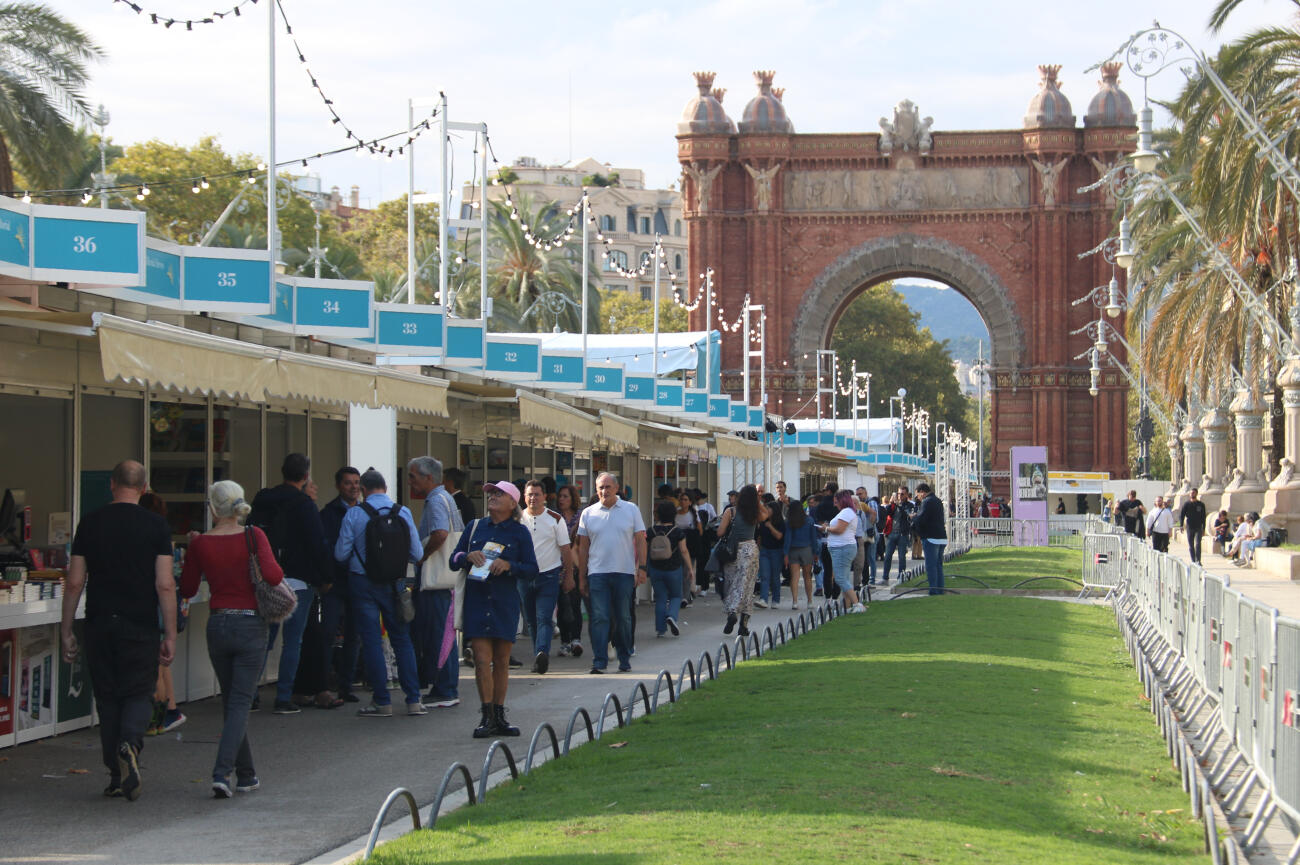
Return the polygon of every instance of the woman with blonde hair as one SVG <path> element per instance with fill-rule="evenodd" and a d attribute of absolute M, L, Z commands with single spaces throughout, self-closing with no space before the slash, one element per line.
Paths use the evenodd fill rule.
<path fill-rule="evenodd" d="M 236 773 L 234 791 L 251 792 L 260 786 L 246 733 L 249 712 L 262 668 L 268 634 L 268 623 L 258 614 L 256 598 L 250 575 L 250 548 L 255 552 L 265 582 L 279 584 L 284 577 L 264 533 L 256 527 L 243 528 L 241 522 L 251 510 L 240 485 L 228 480 L 215 483 L 209 489 L 207 503 L 215 523 L 205 534 L 190 532 L 190 543 L 181 579 L 181 594 L 188 599 L 197 593 L 201 577 L 207 580 L 210 590 L 210 614 L 206 632 L 209 657 L 220 687 L 224 720 L 212 776 L 213 798 L 226 799 L 232 797 L 231 772 Z"/>

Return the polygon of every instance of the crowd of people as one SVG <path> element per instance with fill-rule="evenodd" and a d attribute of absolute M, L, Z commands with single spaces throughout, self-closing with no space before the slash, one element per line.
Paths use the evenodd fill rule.
<path fill-rule="evenodd" d="M 1175 514 L 1173 500 L 1157 494 L 1150 509 L 1140 500 L 1136 490 L 1130 490 L 1126 498 L 1116 505 L 1114 511 L 1116 524 L 1123 526 L 1126 532 L 1148 540 L 1152 548 L 1168 553 L 1171 536 L 1177 531 L 1185 532 L 1191 562 L 1202 564 L 1203 540 L 1207 533 L 1212 537 L 1212 551 L 1231 559 L 1234 566 L 1245 567 L 1253 563 L 1254 550 L 1269 545 L 1270 528 L 1255 510 L 1232 517 L 1227 510 L 1220 510 L 1210 524 L 1206 506 L 1199 496 L 1199 489 L 1191 488 L 1187 498 Z"/>
<path fill-rule="evenodd" d="M 132 460 L 117 465 L 110 480 L 112 503 L 83 517 L 75 533 L 63 604 L 62 653 L 70 663 L 82 651 L 73 628 L 77 604 L 86 593 L 85 648 L 99 716 L 103 759 L 110 776 L 105 795 L 135 801 L 143 788 L 138 760 L 146 735 L 185 722 L 173 699 L 168 668 L 189 599 L 208 583 L 207 651 L 221 692 L 223 724 L 210 778 L 213 796 L 222 800 L 260 787 L 248 734 L 248 714 L 261 708 L 258 687 L 277 639 L 280 643 L 271 713 L 291 716 L 306 706 L 332 710 L 364 699 L 354 692 L 362 681 L 371 694 L 356 716 L 383 719 L 394 715 L 390 660 L 408 717 L 459 705 L 460 664 L 472 665 L 481 712 L 473 737 L 518 736 L 506 716 L 506 699 L 520 633 L 531 640 L 532 673 L 546 675 L 552 656 L 582 658 L 585 617 L 592 675 L 630 670 L 635 648 L 636 586 L 650 583 L 656 639 L 681 635 L 681 610 L 712 589 L 723 599 L 726 634 L 748 635 L 753 609 L 779 608 L 787 586 L 793 611 L 819 597 L 843 598 L 849 612 L 863 613 L 862 587 L 888 583 L 895 557 L 901 582 L 909 553 L 924 559 L 931 594 L 943 592 L 944 512 L 928 485 L 901 486 L 886 499 L 830 484 L 801 500 L 791 499 L 782 481 L 770 493 L 753 484 L 730 492 L 720 513 L 701 490 L 659 487 L 649 527 L 615 475 L 600 473 L 588 503 L 577 488 L 547 478 L 485 483 L 486 513 L 478 518 L 462 472 L 426 455 L 409 460 L 405 476 L 410 497 L 421 502 L 419 518 L 391 497 L 383 473 L 344 465 L 333 474 L 336 495 L 319 508 L 309 457 L 292 452 L 281 465 L 281 483 L 251 496 L 233 480 L 218 481 L 207 493 L 211 529 L 190 534 L 178 576 L 163 501 L 149 490 L 145 468 Z"/>

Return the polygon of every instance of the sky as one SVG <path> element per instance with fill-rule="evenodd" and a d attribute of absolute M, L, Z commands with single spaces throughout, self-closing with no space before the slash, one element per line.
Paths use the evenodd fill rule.
<path fill-rule="evenodd" d="M 797 132 L 879 131 L 878 120 L 906 97 L 934 120 L 934 131 L 1021 128 L 1027 104 L 1038 88 L 1038 64 L 1062 64 L 1061 85 L 1081 123 L 1100 73 L 1086 70 L 1111 55 L 1156 18 L 1205 52 L 1251 29 L 1292 23 L 1295 6 L 1285 0 L 1246 0 L 1218 38 L 1205 29 L 1212 3 L 1201 0 L 977 0 L 712 0 L 634 4 L 575 1 L 436 4 L 427 0 L 281 0 L 307 63 L 304 67 L 277 20 L 277 160 L 283 162 L 349 144 L 308 81 L 308 68 L 345 123 L 366 140 L 406 129 L 408 100 L 447 94 L 451 120 L 487 123 L 495 155 L 505 165 L 524 155 L 552 164 L 591 156 L 614 167 L 642 167 L 649 186 L 664 187 L 680 178 L 674 137 L 682 109 L 695 93 L 693 70 L 715 70 L 728 114 L 737 121 L 756 90 L 753 70 L 772 69 Z M 168 29 L 149 23 L 149 12 L 183 20 L 230 9 L 238 0 L 132 0 L 146 11 L 138 15 L 122 0 L 46 0 L 48 5 L 85 30 L 108 54 L 93 70 L 87 98 L 110 112 L 109 137 L 120 145 L 154 138 L 187 145 L 214 133 L 227 151 L 264 155 L 268 139 L 268 2 L 244 0 L 240 14 L 186 31 L 182 22 Z M 363 207 L 402 195 L 408 186 L 406 162 L 344 154 L 309 163 L 325 188 L 359 186 Z M 417 142 L 416 188 L 437 189 L 437 156 L 430 137 Z M 455 146 L 453 188 L 470 177 L 472 142 L 461 136 Z M 1149 81 L 1151 98 L 1171 98 L 1183 77 L 1172 68 Z M 1140 107 L 1144 84 L 1126 69 L 1120 84 Z"/>

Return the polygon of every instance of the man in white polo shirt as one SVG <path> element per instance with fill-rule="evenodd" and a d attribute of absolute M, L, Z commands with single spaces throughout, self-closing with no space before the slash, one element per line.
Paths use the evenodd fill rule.
<path fill-rule="evenodd" d="M 544 675 L 549 668 L 549 652 L 554 629 L 553 616 L 561 586 L 565 592 L 571 591 L 574 584 L 573 572 L 575 565 L 566 524 L 561 514 L 547 508 L 545 489 L 540 481 L 530 479 L 525 486 L 524 495 L 526 506 L 520 521 L 531 532 L 539 573 L 524 590 L 522 611 L 534 640 L 535 659 L 532 672 Z"/>
<path fill-rule="evenodd" d="M 619 672 L 629 672 L 633 634 L 631 605 L 634 588 L 647 580 L 645 526 L 639 509 L 631 502 L 619 498 L 619 482 L 612 474 L 602 473 L 595 479 L 599 502 L 584 509 L 579 519 L 577 552 L 579 584 L 582 594 L 590 597 L 591 606 L 590 630 L 593 646 L 593 663 L 590 674 L 602 674 L 608 663 L 608 646 L 612 640 L 619 662 Z"/>

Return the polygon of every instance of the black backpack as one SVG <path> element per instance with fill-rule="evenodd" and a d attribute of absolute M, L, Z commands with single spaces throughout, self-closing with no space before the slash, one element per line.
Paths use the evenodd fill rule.
<path fill-rule="evenodd" d="M 386 584 L 394 583 L 406 577 L 411 547 L 410 532 L 406 522 L 401 518 L 399 508 L 395 505 L 381 512 L 363 501 L 360 505 L 370 517 L 365 529 L 365 571 L 368 578 L 375 583 Z"/>

